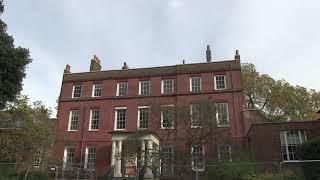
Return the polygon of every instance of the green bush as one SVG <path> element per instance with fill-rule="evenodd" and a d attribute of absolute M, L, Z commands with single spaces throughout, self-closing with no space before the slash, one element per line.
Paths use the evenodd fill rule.
<path fill-rule="evenodd" d="M 300 160 L 320 160 L 320 138 L 316 138 L 306 142 L 298 147 L 297 152 L 297 154 Z M 307 180 L 319 179 L 320 175 L 320 162 L 306 162 L 301 164 L 304 172 L 304 175 Z"/>
<path fill-rule="evenodd" d="M 33 170 L 28 173 L 27 180 L 50 180 L 50 177 L 47 172 L 38 170 Z M 22 180 L 24 178 L 25 172 L 20 172 L 19 175 L 16 171 L 12 171 L 12 168 L 11 171 L 5 174 L 1 174 L 0 177 L 1 180 L 6 180 L 17 179 L 17 176 L 19 180 Z"/>

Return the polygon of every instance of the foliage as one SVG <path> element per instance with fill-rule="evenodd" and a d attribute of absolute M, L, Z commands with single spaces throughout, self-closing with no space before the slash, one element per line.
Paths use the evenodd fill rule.
<path fill-rule="evenodd" d="M 285 120 L 306 120 L 315 119 L 317 116 L 315 112 L 320 108 L 320 93 L 313 89 L 309 89 L 299 86 L 294 86 L 290 84 L 284 80 L 276 80 L 266 74 L 262 74 L 258 72 L 253 64 L 242 64 L 242 76 L 245 99 L 245 107 L 249 109 L 258 109 L 265 113 L 266 116 L 271 119 L 276 121 Z"/>
<path fill-rule="evenodd" d="M 31 61 L 29 54 L 29 50 L 21 47 L 15 47 L 13 37 L 7 34 L 6 24 L 0 19 L 0 110 L 3 110 L 8 102 L 13 102 L 22 89 L 22 80 L 26 75 L 25 71 L 27 66 Z M 0 15 L 2 14 L 4 7 L 3 2 L 4 1 L 0 0 Z"/>
<path fill-rule="evenodd" d="M 320 138 L 315 138 L 313 139 L 312 139 L 299 146 L 298 145 L 297 153 L 300 159 L 303 160 L 312 160 L 319 159 L 320 161 Z"/>
<path fill-rule="evenodd" d="M 6 110 L 0 112 L 1 128 L 3 129 L 0 133 L 0 147 L 2 147 L 0 150 L 0 162 L 13 162 L 22 164 L 24 165 L 18 166 L 18 171 L 23 171 L 28 170 L 32 166 L 33 160 L 38 149 L 42 148 L 43 152 L 45 153 L 47 149 L 51 148 L 53 141 L 53 130 L 52 126 L 49 122 L 49 118 L 50 112 L 41 102 L 35 102 L 32 106 L 28 104 L 28 98 L 25 96 L 20 96 L 15 102 L 10 104 Z"/>
<path fill-rule="evenodd" d="M 302 160 L 320 160 L 320 139 L 319 137 L 311 140 L 310 140 L 299 146 L 298 145 L 297 153 L 298 157 Z M 302 166 L 304 173 L 307 179 L 312 179 L 316 177 L 320 177 L 320 162 L 310 162 L 308 163 L 303 163 Z"/>

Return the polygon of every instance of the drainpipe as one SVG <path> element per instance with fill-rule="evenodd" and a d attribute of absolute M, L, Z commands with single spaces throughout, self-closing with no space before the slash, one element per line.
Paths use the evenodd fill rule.
<path fill-rule="evenodd" d="M 83 123 L 81 135 L 81 140 L 80 155 L 80 165 L 82 165 L 83 161 L 83 145 L 84 135 L 86 120 L 86 114 L 87 106 L 86 104 L 83 108 L 83 117 L 82 115 Z M 82 106 L 82 101 L 81 103 L 81 108 Z"/>

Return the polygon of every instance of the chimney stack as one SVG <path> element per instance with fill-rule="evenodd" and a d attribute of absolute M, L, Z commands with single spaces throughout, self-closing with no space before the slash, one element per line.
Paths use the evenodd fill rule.
<path fill-rule="evenodd" d="M 207 44 L 206 57 L 207 62 L 211 62 L 211 52 L 209 44 L 208 46 Z"/>
<path fill-rule="evenodd" d="M 240 62 L 240 57 L 239 50 L 236 50 L 235 59 L 235 60 L 239 60 Z"/>
<path fill-rule="evenodd" d="M 124 64 L 122 68 L 122 70 L 128 70 L 129 68 L 127 64 L 126 63 L 125 61 Z"/>
<path fill-rule="evenodd" d="M 92 60 L 91 58 L 90 68 L 90 72 L 95 71 L 101 71 L 100 59 L 95 55 L 94 56 Z"/>
<path fill-rule="evenodd" d="M 71 66 L 68 64 L 67 64 L 64 70 L 64 74 L 68 74 L 71 73 Z"/>

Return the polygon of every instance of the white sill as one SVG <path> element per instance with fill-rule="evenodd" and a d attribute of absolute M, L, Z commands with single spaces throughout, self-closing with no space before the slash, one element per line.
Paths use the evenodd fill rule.
<path fill-rule="evenodd" d="M 101 96 L 91 96 L 95 98 L 96 97 L 103 97 Z"/>
<path fill-rule="evenodd" d="M 217 125 L 218 128 L 230 127 L 230 125 Z"/>
<path fill-rule="evenodd" d="M 148 128 L 137 128 L 137 130 L 148 130 Z"/>
<path fill-rule="evenodd" d="M 127 129 L 114 129 L 114 131 L 125 131 Z"/>
<path fill-rule="evenodd" d="M 174 127 L 168 128 L 164 127 L 160 127 L 162 128 L 160 129 L 169 130 L 176 129 Z"/>
<path fill-rule="evenodd" d="M 193 171 L 201 171 L 202 172 L 206 170 L 204 168 L 198 169 L 192 168 Z"/>
<path fill-rule="evenodd" d="M 87 131 L 92 132 L 97 132 L 99 130 L 97 129 L 90 129 Z"/>
<path fill-rule="evenodd" d="M 68 132 L 77 132 L 77 130 L 68 130 Z"/>
<path fill-rule="evenodd" d="M 199 126 L 191 126 L 192 129 L 204 128 L 203 127 Z"/>
<path fill-rule="evenodd" d="M 228 88 L 222 88 L 216 89 L 216 88 L 214 89 L 219 91 L 220 90 L 226 90 Z"/>

